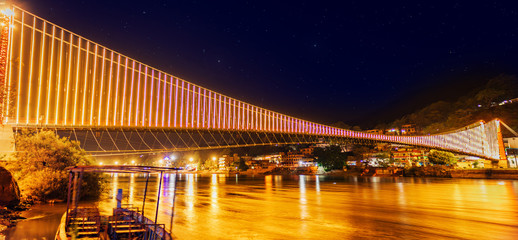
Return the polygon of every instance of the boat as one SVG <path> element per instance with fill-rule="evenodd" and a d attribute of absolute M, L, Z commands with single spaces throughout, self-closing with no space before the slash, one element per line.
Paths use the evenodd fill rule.
<path fill-rule="evenodd" d="M 157 223 L 157 219 L 160 200 L 160 193 L 164 174 L 169 173 L 174 173 L 174 178 L 180 169 L 176 168 L 171 168 L 147 166 L 114 166 L 75 166 L 67 168 L 69 175 L 67 202 L 67 209 L 63 215 L 54 240 L 85 239 L 91 239 L 114 240 L 122 239 L 141 240 L 172 240 L 171 233 L 165 230 L 165 224 L 161 224 Z M 144 199 L 141 208 L 128 204 L 122 204 L 122 190 L 118 190 L 117 199 L 117 205 L 110 216 L 104 216 L 100 214 L 98 208 L 94 206 L 84 205 L 79 205 L 80 188 L 84 173 L 93 173 L 142 173 L 146 174 L 146 185 L 144 193 Z M 146 217 L 144 213 L 149 176 L 155 174 L 160 174 L 160 180 L 154 221 Z M 172 230 L 173 216 L 174 214 L 174 201 L 169 229 Z M 176 179 L 174 180 L 174 187 L 173 200 L 175 199 L 176 191 Z"/>

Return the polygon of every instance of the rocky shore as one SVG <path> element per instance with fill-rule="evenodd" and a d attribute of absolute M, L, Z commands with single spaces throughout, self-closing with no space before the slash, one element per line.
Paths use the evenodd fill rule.
<path fill-rule="evenodd" d="M 5 235 L 2 233 L 9 227 L 14 226 L 15 222 L 20 219 L 20 212 L 25 209 L 20 205 L 20 191 L 18 186 L 12 175 L 9 171 L 2 167 L 0 167 L 0 240 L 5 239 Z"/>

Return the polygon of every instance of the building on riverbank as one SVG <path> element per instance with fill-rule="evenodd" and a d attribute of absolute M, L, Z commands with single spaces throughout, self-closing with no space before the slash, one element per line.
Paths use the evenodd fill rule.
<path fill-rule="evenodd" d="M 423 166 L 427 164 L 428 163 L 428 159 L 427 155 L 424 150 L 413 148 L 408 147 L 404 148 L 399 147 L 394 149 L 391 152 L 391 158 L 393 159 L 395 166 L 401 167 L 410 166 Z"/>

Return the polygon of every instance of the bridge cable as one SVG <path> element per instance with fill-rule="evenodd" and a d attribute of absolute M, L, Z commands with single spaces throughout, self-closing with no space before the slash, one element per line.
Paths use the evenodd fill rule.
<path fill-rule="evenodd" d="M 198 148 L 200 148 L 196 141 L 192 136 L 189 131 L 188 129 L 187 132 L 187 133 L 193 142 L 196 146 Z"/>
<path fill-rule="evenodd" d="M 132 145 L 128 139 L 123 129 L 121 129 L 121 130 L 126 141 L 131 148 L 135 151 L 136 150 Z"/>
<path fill-rule="evenodd" d="M 162 147 L 163 149 L 167 149 L 155 135 L 149 128 L 149 131 L 155 139 Z"/>
<path fill-rule="evenodd" d="M 165 136 L 168 141 L 175 150 L 176 148 L 174 144 L 170 139 L 167 133 L 162 129 L 161 129 Z"/>
<path fill-rule="evenodd" d="M 499 122 L 503 125 L 504 125 L 504 127 L 516 136 L 518 137 L 518 133 L 515 131 L 502 121 Z"/>
<path fill-rule="evenodd" d="M 92 129 L 91 128 L 89 129 L 92 134 L 93 137 L 94 135 L 94 140 L 95 140 L 98 146 L 101 150 L 106 151 L 100 144 Z"/>
<path fill-rule="evenodd" d="M 139 141 L 139 144 L 138 149 L 141 149 L 143 141 Z M 135 130 L 135 131 L 137 134 L 138 136 L 138 130 Z"/>
<path fill-rule="evenodd" d="M 231 131 L 230 133 L 230 130 L 227 130 L 228 134 L 230 135 L 233 140 L 235 144 L 239 144 L 238 143 L 234 137 Z"/>
<path fill-rule="evenodd" d="M 249 136 L 250 139 L 254 145 L 256 144 L 254 140 L 249 131 L 246 131 L 246 132 Z"/>
<path fill-rule="evenodd" d="M 120 152 L 120 150 L 115 142 L 112 137 L 107 128 L 106 131 L 107 132 L 109 137 L 114 145 L 118 152 Z"/>
<path fill-rule="evenodd" d="M 87 137 L 88 135 L 88 131 L 87 130 L 85 135 L 84 142 L 86 148 Z"/>
<path fill-rule="evenodd" d="M 144 140 L 140 134 L 139 131 L 136 131 L 137 134 L 141 140 L 141 143 L 143 143 L 147 146 L 149 150 L 153 150 L 152 149 Z"/>
<path fill-rule="evenodd" d="M 73 132 L 75 137 L 75 141 L 79 141 L 77 137 L 77 135 L 75 131 L 75 128 L 73 128 L 72 131 Z"/>
<path fill-rule="evenodd" d="M 180 134 L 179 135 L 178 131 L 175 130 L 177 129 L 174 130 L 178 137 L 184 144 L 187 148 L 188 146 L 188 145 L 184 140 Z"/>
<path fill-rule="evenodd" d="M 242 135 L 242 131 L 237 131 L 237 135 L 240 137 L 244 144 L 246 144 L 247 143 L 245 139 L 244 139 Z"/>
<path fill-rule="evenodd" d="M 198 130 L 198 134 L 199 134 L 201 138 L 204 142 L 206 145 L 206 146 L 210 146 L 209 142 L 205 139 L 206 138 L 202 136 L 204 135 Z"/>
<path fill-rule="evenodd" d="M 220 130 L 217 130 L 217 131 L 221 137 L 224 142 L 225 142 L 226 146 L 230 146 L 230 145 L 226 140 L 224 136 L 222 134 Z"/>
<path fill-rule="evenodd" d="M 209 131 L 209 133 L 215 142 L 220 148 L 221 146 L 217 140 L 212 133 L 212 131 Z"/>

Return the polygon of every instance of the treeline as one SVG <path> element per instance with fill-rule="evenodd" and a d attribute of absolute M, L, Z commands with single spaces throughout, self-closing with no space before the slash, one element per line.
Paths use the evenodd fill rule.
<path fill-rule="evenodd" d="M 68 180 L 69 175 L 66 168 L 71 166 L 86 165 L 94 165 L 94 160 L 84 150 L 80 148 L 79 143 L 64 137 L 60 137 L 50 130 L 32 131 L 26 130 L 18 133 L 15 138 L 16 148 L 16 153 L 5 155 L 0 155 L 0 165 L 11 172 L 20 189 L 22 203 L 31 204 L 35 202 L 42 202 L 54 199 L 65 200 L 67 196 Z M 101 174 L 92 173 L 88 173 L 84 175 L 80 192 L 82 197 L 93 198 L 98 198 L 103 190 L 103 184 L 104 180 Z"/>
<path fill-rule="evenodd" d="M 460 92 L 458 100 L 454 102 L 439 101 L 431 104 L 413 113 L 404 116 L 388 124 L 377 124 L 376 129 L 384 129 L 398 127 L 407 124 L 415 124 L 425 134 L 431 134 L 458 129 L 476 122 L 480 120 L 489 121 L 493 119 L 498 118 L 514 129 L 518 129 L 518 98 L 518 78 L 513 75 L 500 75 L 491 79 L 483 86 L 473 91 L 464 93 Z M 516 99 L 512 103 L 507 100 Z M 503 131 L 505 136 L 507 131 Z M 441 91 L 436 93 L 440 95 Z"/>

